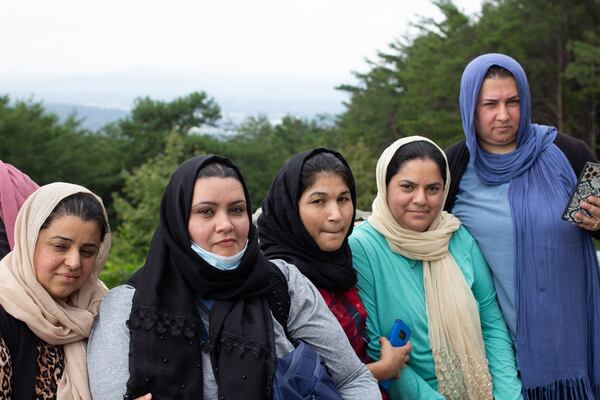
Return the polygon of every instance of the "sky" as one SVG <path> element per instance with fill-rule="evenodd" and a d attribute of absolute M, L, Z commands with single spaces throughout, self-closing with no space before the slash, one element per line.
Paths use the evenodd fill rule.
<path fill-rule="evenodd" d="M 440 12 L 427 0 L 295 0 L 110 0 L 20 0 L 0 2 L 0 37 L 4 38 L 0 66 L 0 89 L 21 93 L 28 92 L 43 98 L 59 89 L 47 89 L 54 84 L 62 86 L 66 92 L 76 90 L 67 86 L 78 86 L 81 93 L 101 90 L 103 79 L 110 76 L 129 76 L 124 83 L 114 84 L 125 90 L 147 92 L 139 95 L 169 96 L 165 87 L 171 85 L 173 94 L 181 87 L 202 85 L 222 97 L 235 97 L 237 93 L 264 93 L 264 97 L 275 98 L 295 95 L 307 99 L 339 96 L 333 88 L 341 83 L 354 83 L 352 71 L 368 71 L 367 59 L 374 59 L 378 50 L 386 50 L 389 43 L 409 33 L 411 23 L 422 17 L 440 18 Z M 482 0 L 454 0 L 457 7 L 470 15 L 479 12 Z M 86 78 L 97 83 L 82 83 Z"/>

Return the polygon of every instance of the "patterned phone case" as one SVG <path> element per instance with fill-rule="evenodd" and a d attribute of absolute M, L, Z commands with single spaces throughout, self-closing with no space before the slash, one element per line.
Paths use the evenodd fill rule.
<path fill-rule="evenodd" d="M 588 216 L 591 214 L 580 207 L 580 202 L 584 200 L 591 195 L 600 196 L 600 164 L 587 161 L 574 189 L 573 193 L 562 215 L 562 219 L 567 221 L 578 222 L 575 218 L 575 212 L 581 212 Z"/>

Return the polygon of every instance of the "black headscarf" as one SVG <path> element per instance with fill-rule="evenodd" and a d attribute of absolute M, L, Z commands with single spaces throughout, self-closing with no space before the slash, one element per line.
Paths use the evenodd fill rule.
<path fill-rule="evenodd" d="M 298 203 L 301 196 L 301 176 L 303 167 L 307 159 L 319 153 L 325 152 L 330 153 L 340 160 L 348 169 L 352 178 L 349 187 L 354 209 L 353 218 L 356 210 L 356 191 L 353 177 L 347 161 L 337 152 L 323 148 L 318 148 L 300 153 L 289 159 L 283 166 L 272 183 L 269 192 L 262 205 L 262 213 L 258 219 L 258 224 L 260 243 L 260 248 L 269 259 L 282 259 L 294 265 L 318 287 L 333 292 L 346 291 L 356 285 L 356 273 L 352 265 L 352 258 L 350 248 L 347 240 L 353 229 L 352 223 L 341 247 L 337 251 L 327 252 L 322 251 L 314 240 L 306 230 L 300 218 Z"/>
<path fill-rule="evenodd" d="M 218 156 L 210 155 L 187 160 L 175 171 L 162 197 L 160 208 L 160 222 L 154 234 L 145 264 L 129 281 L 136 289 L 128 326 L 130 330 L 129 378 L 126 395 L 133 399 L 149 392 L 156 398 L 203 399 L 203 381 L 201 351 L 211 352 L 212 367 L 219 389 L 219 398 L 232 399 L 242 398 L 253 399 L 270 398 L 276 358 L 274 343 L 273 324 L 267 298 L 272 289 L 273 266 L 261 253 L 258 246 L 256 229 L 251 223 L 247 248 L 237 269 L 224 272 L 211 266 L 192 250 L 188 227 L 193 192 L 198 173 L 204 166 L 216 162 L 232 167 L 236 171 L 244 189 L 249 219 L 251 219 L 250 196 L 239 169 L 228 159 Z M 215 303 L 209 314 L 208 342 L 202 346 L 199 336 L 200 318 L 196 304 L 199 299 L 214 299 Z"/>

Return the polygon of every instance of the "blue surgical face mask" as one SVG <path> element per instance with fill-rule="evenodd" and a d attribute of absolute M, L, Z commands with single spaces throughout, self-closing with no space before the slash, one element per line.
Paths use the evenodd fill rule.
<path fill-rule="evenodd" d="M 233 270 L 239 267 L 241 259 L 245 252 L 247 247 L 247 241 L 244 248 L 238 253 L 232 256 L 221 256 L 203 249 L 199 245 L 192 241 L 191 247 L 196 253 L 208 263 L 212 266 L 220 270 L 226 271 L 229 270 Z"/>

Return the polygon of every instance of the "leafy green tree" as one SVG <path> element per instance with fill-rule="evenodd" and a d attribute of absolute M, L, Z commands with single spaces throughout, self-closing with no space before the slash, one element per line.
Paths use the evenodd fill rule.
<path fill-rule="evenodd" d="M 371 158 L 376 159 L 385 147 L 397 138 L 417 134 L 429 137 L 444 148 L 463 137 L 458 104 L 460 77 L 465 66 L 473 58 L 483 53 L 498 52 L 509 54 L 518 60 L 527 72 L 532 93 L 533 121 L 556 126 L 561 130 L 583 139 L 595 147 L 598 113 L 597 97 L 591 96 L 589 79 L 594 51 L 597 45 L 585 32 L 598 32 L 598 0 L 561 0 L 553 2 L 538 0 L 491 0 L 484 2 L 479 18 L 467 18 L 448 0 L 433 1 L 443 14 L 441 20 L 423 19 L 416 24 L 417 34 L 392 43 L 387 51 L 380 52 L 375 60 L 371 60 L 369 72 L 354 75 L 359 83 L 338 87 L 351 95 L 346 110 L 339 118 L 335 134 L 342 147 L 355 146 L 362 141 Z M 362 157 L 363 153 L 349 150 L 351 164 L 361 164 L 355 157 Z M 565 74 L 572 62 L 571 74 Z"/>
<path fill-rule="evenodd" d="M 168 102 L 151 99 L 147 97 L 136 99 L 130 116 L 122 120 L 113 126 L 107 127 L 106 132 L 118 140 L 121 145 L 124 163 L 123 168 L 127 170 L 140 165 L 161 152 L 165 145 L 166 139 L 170 132 L 176 132 L 182 136 L 189 135 L 193 129 L 197 129 L 205 125 L 214 126 L 221 117 L 220 108 L 217 103 L 204 92 L 195 92 Z"/>
<path fill-rule="evenodd" d="M 232 158 L 240 168 L 246 179 L 250 191 L 253 209 L 257 209 L 261 204 L 277 172 L 286 160 L 296 153 L 316 147 L 323 146 L 332 146 L 331 128 L 326 126 L 323 117 L 310 120 L 287 116 L 283 118 L 280 124 L 272 124 L 265 116 L 249 117 L 240 127 L 236 135 L 223 143 L 223 154 Z"/>
<path fill-rule="evenodd" d="M 167 138 L 164 152 L 160 153 L 132 171 L 125 173 L 125 180 L 122 193 L 114 195 L 114 205 L 119 223 L 118 227 L 113 236 L 113 246 L 110 257 L 101 275 L 101 279 L 110 287 L 120 284 L 142 265 L 145 259 L 153 233 L 159 221 L 160 200 L 172 174 L 184 158 L 184 140 L 177 132 L 172 132 Z"/>
<path fill-rule="evenodd" d="M 375 173 L 377 161 L 378 159 L 371 156 L 371 151 L 368 144 L 361 139 L 355 143 L 347 145 L 339 150 L 348 161 L 352 170 L 355 180 L 357 195 L 357 208 L 364 210 L 371 210 L 373 200 L 377 191 Z"/>
<path fill-rule="evenodd" d="M 573 53 L 574 59 L 567 67 L 565 71 L 566 78 L 574 81 L 576 86 L 573 94 L 574 100 L 571 105 L 570 113 L 580 116 L 579 123 L 589 135 L 587 139 L 592 149 L 597 150 L 597 142 L 600 122 L 599 120 L 600 114 L 599 110 L 600 104 L 600 36 L 596 33 L 592 31 L 587 31 L 583 41 L 572 41 L 569 46 L 570 49 Z"/>
<path fill-rule="evenodd" d="M 117 188 L 120 182 L 118 173 L 120 169 L 116 161 L 118 157 L 118 149 L 110 138 L 87 131 L 80 126 L 79 122 L 74 116 L 61 123 L 57 116 L 46 111 L 41 103 L 26 101 L 11 102 L 8 96 L 2 96 L 0 102 L 0 159 L 15 165 L 26 173 L 40 185 L 56 181 L 62 181 L 80 184 L 97 193 L 106 200 L 110 200 L 110 193 Z"/>

